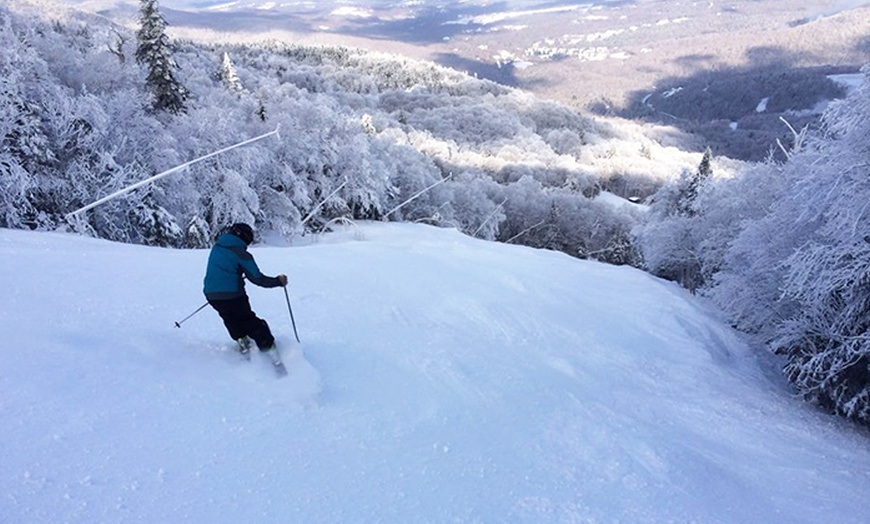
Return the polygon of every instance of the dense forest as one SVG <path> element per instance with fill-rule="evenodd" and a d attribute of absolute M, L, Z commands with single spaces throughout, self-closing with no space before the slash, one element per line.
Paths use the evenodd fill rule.
<path fill-rule="evenodd" d="M 699 160 L 698 155 L 679 152 L 552 102 L 429 63 L 341 48 L 306 47 L 274 41 L 251 46 L 210 46 L 157 39 L 151 58 L 140 49 L 145 30 L 136 34 L 81 13 L 51 10 L 54 18 L 20 11 L 1 10 L 3 143 L 0 226 L 42 228 L 70 227 L 113 240 L 179 247 L 202 247 L 225 224 L 239 219 L 286 238 L 321 229 L 333 220 L 381 219 L 418 221 L 457 228 L 473 236 L 561 250 L 570 254 L 618 263 L 638 263 L 628 241 L 639 214 L 595 196 L 604 189 L 635 197 L 647 196 L 662 182 Z M 66 214 L 92 201 L 176 165 L 278 128 L 281 139 L 264 140 L 195 165 L 174 176 L 93 209 L 70 223 Z M 183 91 L 174 99 L 158 93 L 172 85 Z M 154 80 L 171 73 L 170 86 L 155 86 Z"/>
<path fill-rule="evenodd" d="M 0 227 L 72 230 L 113 240 L 173 247 L 204 247 L 228 222 L 247 221 L 264 234 L 287 239 L 329 228 L 337 220 L 402 220 L 451 227 L 480 238 L 562 251 L 573 256 L 641 267 L 715 301 L 733 325 L 783 358 L 786 375 L 799 393 L 825 409 L 870 424 L 870 222 L 867 217 L 870 90 L 867 83 L 842 100 L 831 104 L 818 130 L 793 130 L 793 144 L 780 144 L 781 159 L 749 164 L 660 146 L 627 124 L 581 114 L 574 109 L 432 64 L 344 48 L 306 47 L 278 41 L 251 45 L 208 45 L 167 40 L 154 1 L 143 0 L 142 27 L 135 33 L 92 15 L 24 3 L 0 9 Z M 68 213 L 120 189 L 191 160 L 278 128 L 279 134 L 214 157 L 79 215 Z"/>

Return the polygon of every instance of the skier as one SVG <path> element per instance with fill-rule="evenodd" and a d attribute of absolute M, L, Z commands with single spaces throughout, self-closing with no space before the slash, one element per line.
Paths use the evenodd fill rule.
<path fill-rule="evenodd" d="M 204 293 L 208 302 L 219 314 L 231 337 L 238 342 L 242 354 L 247 356 L 250 346 L 250 340 L 254 341 L 261 352 L 268 352 L 274 349 L 274 338 L 266 321 L 260 318 L 252 311 L 244 285 L 244 276 L 256 285 L 267 288 L 287 286 L 287 276 L 282 274 L 275 277 L 264 276 L 260 271 L 252 255 L 246 249 L 253 242 L 254 233 L 251 227 L 244 223 L 237 223 L 225 229 L 219 236 L 210 253 L 204 283 Z"/>

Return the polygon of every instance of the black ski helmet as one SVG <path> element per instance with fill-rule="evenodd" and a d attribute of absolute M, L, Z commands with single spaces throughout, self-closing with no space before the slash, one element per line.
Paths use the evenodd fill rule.
<path fill-rule="evenodd" d="M 229 229 L 230 233 L 238 237 L 242 240 L 248 245 L 252 243 L 254 239 L 254 233 L 252 229 L 248 224 L 242 223 L 237 223 L 232 225 Z"/>

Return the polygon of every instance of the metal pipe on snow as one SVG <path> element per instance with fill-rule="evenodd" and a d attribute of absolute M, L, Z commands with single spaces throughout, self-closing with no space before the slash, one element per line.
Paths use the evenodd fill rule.
<path fill-rule="evenodd" d="M 68 220 L 79 214 L 98 206 L 113 199 L 150 183 L 189 166 L 220 154 L 228 151 L 257 141 L 272 135 L 276 135 L 280 138 L 278 126 L 275 130 L 222 149 L 200 157 L 165 171 L 129 186 L 97 200 L 66 215 Z"/>

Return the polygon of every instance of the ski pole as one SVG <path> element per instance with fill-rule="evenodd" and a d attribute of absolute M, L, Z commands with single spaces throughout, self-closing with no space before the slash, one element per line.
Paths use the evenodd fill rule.
<path fill-rule="evenodd" d="M 293 327 L 294 333 L 297 343 L 302 343 L 299 339 L 294 317 L 293 315 L 292 308 L 290 303 L 289 296 L 286 286 L 284 286 L 284 290 L 285 296 L 287 303 L 291 321 Z"/>
<path fill-rule="evenodd" d="M 183 319 L 174 323 L 177 328 L 181 328 L 181 324 L 183 323 L 195 315 L 209 304 L 206 302 L 192 313 Z"/>

